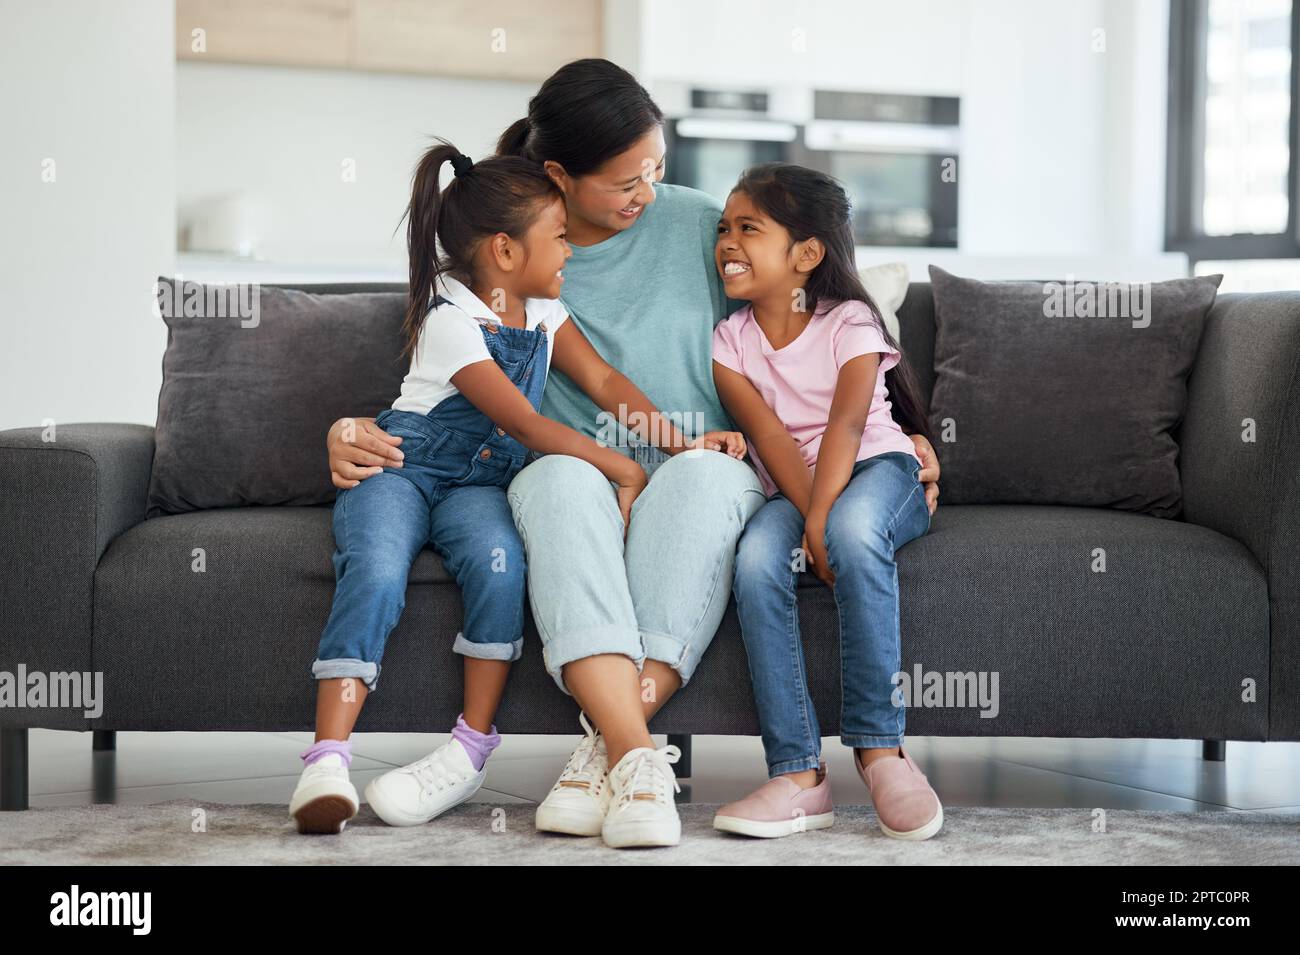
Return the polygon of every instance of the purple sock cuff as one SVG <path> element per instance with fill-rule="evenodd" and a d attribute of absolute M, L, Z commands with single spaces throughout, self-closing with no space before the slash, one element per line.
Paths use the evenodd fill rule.
<path fill-rule="evenodd" d="M 501 739 L 494 724 L 490 726 L 490 732 L 486 734 L 481 733 L 465 723 L 462 712 L 458 717 L 456 725 L 451 732 L 452 737 L 458 740 L 463 746 L 476 770 L 480 770 L 491 752 L 500 745 Z"/>
<path fill-rule="evenodd" d="M 340 755 L 346 768 L 350 766 L 352 757 L 349 740 L 324 739 L 316 742 L 300 755 L 306 765 L 310 765 L 317 761 L 325 755 L 334 754 Z"/>

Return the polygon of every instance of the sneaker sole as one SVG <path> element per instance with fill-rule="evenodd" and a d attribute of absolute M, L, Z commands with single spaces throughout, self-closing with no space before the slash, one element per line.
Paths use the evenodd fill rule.
<path fill-rule="evenodd" d="M 393 805 L 375 785 L 375 780 L 370 781 L 365 790 L 365 799 L 377 816 L 388 825 L 396 827 L 407 827 L 425 824 L 468 800 L 481 788 L 484 779 L 479 779 L 463 797 L 427 816 L 411 814 Z"/>
<path fill-rule="evenodd" d="M 766 821 L 752 820 L 736 816 L 714 815 L 713 828 L 720 831 L 761 838 L 778 838 L 802 832 L 830 828 L 835 820 L 833 812 L 784 820 Z"/>
<path fill-rule="evenodd" d="M 923 826 L 914 830 L 903 832 L 893 830 L 880 821 L 880 827 L 887 836 L 901 840 L 918 841 L 928 839 L 937 833 L 943 825 L 943 812 L 941 805 L 936 816 Z"/>
<path fill-rule="evenodd" d="M 675 846 L 680 843 L 681 821 L 677 819 L 671 823 L 659 822 L 640 822 L 623 824 L 616 827 L 602 827 L 602 836 L 606 846 L 613 848 L 657 847 Z"/>
<path fill-rule="evenodd" d="M 333 795 L 325 795 L 309 801 L 303 805 L 293 814 L 299 833 L 306 834 L 340 834 L 347 822 L 357 814 L 357 809 L 352 802 L 343 796 Z"/>
<path fill-rule="evenodd" d="M 562 807 L 548 806 L 543 804 L 538 807 L 535 816 L 535 829 L 540 832 L 548 832 L 580 836 L 601 836 L 605 816 L 598 813 L 586 813 Z"/>

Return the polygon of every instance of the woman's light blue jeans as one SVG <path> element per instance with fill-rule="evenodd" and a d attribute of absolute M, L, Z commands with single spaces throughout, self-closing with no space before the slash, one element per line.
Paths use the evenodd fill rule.
<path fill-rule="evenodd" d="M 845 745 L 863 748 L 892 747 L 903 742 L 905 709 L 893 702 L 894 680 L 901 667 L 897 549 L 927 532 L 931 521 L 916 458 L 909 453 L 889 452 L 856 462 L 850 481 L 832 507 L 826 523 L 825 545 L 836 580 L 833 590 L 839 614 L 841 669 L 841 740 Z M 819 767 L 821 735 L 807 683 L 796 599 L 804 521 L 796 506 L 778 492 L 750 520 L 739 543 L 734 588 L 770 777 Z"/>
<path fill-rule="evenodd" d="M 669 457 L 654 448 L 634 447 L 625 451 L 644 465 L 650 481 L 634 503 L 626 540 L 614 486 L 595 466 L 573 456 L 546 455 L 527 465 L 511 483 L 507 496 L 527 555 L 528 594 L 548 673 L 567 694 L 561 668 L 573 661 L 599 654 L 625 654 L 642 670 L 646 656 L 671 665 L 685 686 L 715 634 L 729 601 L 736 543 L 747 520 L 765 501 L 757 476 L 749 465 L 716 451 L 688 451 Z"/>

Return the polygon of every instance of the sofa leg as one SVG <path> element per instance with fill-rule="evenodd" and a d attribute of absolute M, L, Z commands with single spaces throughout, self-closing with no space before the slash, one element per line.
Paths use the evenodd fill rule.
<path fill-rule="evenodd" d="M 1224 761 L 1226 757 L 1226 740 L 1203 740 L 1203 760 L 1210 761 Z"/>
<path fill-rule="evenodd" d="M 680 758 L 673 768 L 676 779 L 688 778 L 692 775 L 691 762 L 692 749 L 691 748 L 692 738 L 691 734 L 667 734 L 667 740 L 668 744 L 677 746 L 681 752 Z"/>
<path fill-rule="evenodd" d="M 98 730 L 94 730 L 93 733 L 92 751 L 111 751 L 116 749 L 116 731 Z"/>
<path fill-rule="evenodd" d="M 28 809 L 28 728 L 0 728 L 0 811 L 22 811 Z"/>

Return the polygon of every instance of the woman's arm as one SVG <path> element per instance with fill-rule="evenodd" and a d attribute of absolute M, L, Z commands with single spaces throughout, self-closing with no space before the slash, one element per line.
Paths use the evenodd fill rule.
<path fill-rule="evenodd" d="M 715 360 L 713 370 L 716 389 L 725 409 L 741 428 L 777 487 L 796 507 L 802 515 L 807 516 L 813 485 L 813 476 L 792 436 L 747 378 Z"/>
<path fill-rule="evenodd" d="M 939 485 L 940 467 L 937 455 L 931 443 L 924 435 L 912 432 L 909 436 L 913 442 L 916 452 L 921 463 L 921 469 L 918 475 L 918 479 L 925 487 L 925 494 L 928 508 L 932 516 L 935 512 L 939 495 Z"/>
<path fill-rule="evenodd" d="M 735 432 L 710 432 L 689 441 L 632 381 L 602 359 L 571 318 L 556 331 L 552 366 L 566 375 L 602 410 L 617 416 L 626 416 L 623 422 L 637 421 L 639 426 L 631 430 L 670 455 L 701 446 L 721 451 L 741 459 L 745 453 L 744 439 Z"/>
<path fill-rule="evenodd" d="M 335 487 L 344 489 L 357 486 L 361 480 L 382 472 L 384 466 L 402 467 L 403 453 L 397 446 L 403 441 L 400 437 L 389 434 L 375 424 L 375 419 L 368 417 L 345 417 L 337 420 L 331 427 L 327 435 L 327 452 L 332 481 Z"/>

